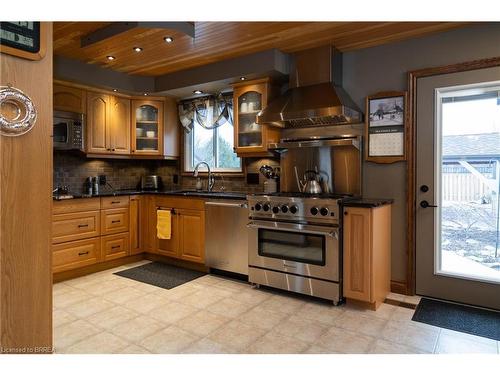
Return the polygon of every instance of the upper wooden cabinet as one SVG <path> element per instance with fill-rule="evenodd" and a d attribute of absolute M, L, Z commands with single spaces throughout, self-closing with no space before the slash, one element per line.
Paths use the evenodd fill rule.
<path fill-rule="evenodd" d="M 97 92 L 93 92 L 89 91 L 87 95 L 87 153 L 108 154 L 130 154 L 130 100 L 126 98 L 118 97 Z"/>
<path fill-rule="evenodd" d="M 163 155 L 163 115 L 164 103 L 161 101 L 145 100 L 132 100 L 132 135 L 131 150 L 133 154 L 148 155 Z"/>
<path fill-rule="evenodd" d="M 234 143 L 237 154 L 243 156 L 265 156 L 269 155 L 267 145 L 272 142 L 278 142 L 280 135 L 279 129 L 257 124 L 256 119 L 257 114 L 268 104 L 268 100 L 271 93 L 272 87 L 268 79 L 263 79 L 237 84 L 234 85 L 233 109 L 234 115 Z"/>
<path fill-rule="evenodd" d="M 390 290 L 391 260 L 391 204 L 375 208 L 347 207 L 344 212 L 343 255 L 343 288 L 344 296 L 349 300 L 362 301 L 374 310 L 383 303 Z"/>
<path fill-rule="evenodd" d="M 85 113 L 86 109 L 86 91 L 82 89 L 66 86 L 59 84 L 53 84 L 53 104 L 54 110 L 60 111 L 64 111 L 81 113 Z"/>

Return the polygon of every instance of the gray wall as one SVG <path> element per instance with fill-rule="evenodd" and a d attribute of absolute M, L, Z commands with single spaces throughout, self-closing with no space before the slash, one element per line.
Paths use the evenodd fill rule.
<path fill-rule="evenodd" d="M 500 56 L 500 23 L 487 23 L 468 27 L 426 37 L 345 53 L 343 57 L 343 85 L 352 98 L 363 109 L 365 105 L 365 97 L 379 91 L 396 90 L 407 91 L 407 72 L 416 69 L 445 65 L 490 57 Z M 366 197 L 387 197 L 394 198 L 392 236 L 392 280 L 404 281 L 406 276 L 406 162 L 384 165 L 365 162 L 363 176 L 363 192 Z"/>

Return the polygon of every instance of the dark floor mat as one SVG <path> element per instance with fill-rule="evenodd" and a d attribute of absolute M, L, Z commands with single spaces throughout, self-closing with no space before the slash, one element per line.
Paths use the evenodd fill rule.
<path fill-rule="evenodd" d="M 171 289 L 202 276 L 206 275 L 206 273 L 165 264 L 157 262 L 153 262 L 144 265 L 121 271 L 114 273 L 117 275 L 166 289 Z"/>
<path fill-rule="evenodd" d="M 496 340 L 500 340 L 500 312 L 496 312 L 492 311 L 440 301 L 422 298 L 415 311 L 412 320 L 452 330 L 484 337 Z"/>

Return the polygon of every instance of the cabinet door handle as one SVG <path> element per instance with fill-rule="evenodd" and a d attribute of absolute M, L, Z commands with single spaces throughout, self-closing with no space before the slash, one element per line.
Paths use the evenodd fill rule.
<path fill-rule="evenodd" d="M 79 252 L 78 255 L 80 256 L 89 254 L 89 251 L 85 251 L 87 252 Z"/>
<path fill-rule="evenodd" d="M 120 245 L 115 245 L 117 246 L 112 246 L 111 249 L 114 249 L 119 248 L 122 246 Z"/>
<path fill-rule="evenodd" d="M 90 226 L 87 224 L 80 224 L 79 223 L 78 228 L 82 228 Z"/>
<path fill-rule="evenodd" d="M 116 223 L 120 223 L 122 221 L 120 220 L 115 220 L 111 222 L 112 224 Z"/>

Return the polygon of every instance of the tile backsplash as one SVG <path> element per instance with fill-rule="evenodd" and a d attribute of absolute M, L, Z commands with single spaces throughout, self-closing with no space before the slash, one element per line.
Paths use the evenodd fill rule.
<path fill-rule="evenodd" d="M 190 176 L 182 176 L 179 167 L 179 161 L 171 160 L 98 159 L 89 159 L 82 155 L 65 152 L 54 152 L 53 187 L 68 185 L 71 193 L 79 194 L 83 192 L 85 179 L 90 176 L 106 175 L 108 183 L 115 189 L 135 189 L 138 185 L 142 175 L 161 175 L 165 189 L 195 189 L 196 179 Z M 216 173 L 215 191 L 219 191 L 222 186 L 228 191 L 262 192 L 265 179 L 258 171 L 261 165 L 266 164 L 274 166 L 280 165 L 278 159 L 267 159 L 250 158 L 245 159 L 246 173 L 259 173 L 259 184 L 247 184 L 246 177 L 232 177 L 224 176 L 222 181 L 220 174 Z M 102 192 L 113 189 L 108 186 L 100 188 Z M 178 183 L 174 184 L 174 175 L 178 175 Z M 202 177 L 205 188 L 206 178 Z"/>

